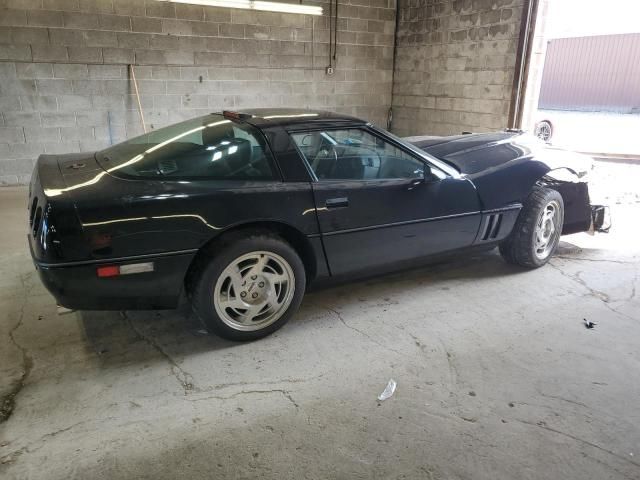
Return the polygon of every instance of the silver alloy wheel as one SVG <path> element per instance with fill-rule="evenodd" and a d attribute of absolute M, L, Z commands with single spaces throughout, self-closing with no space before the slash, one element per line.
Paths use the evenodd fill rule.
<path fill-rule="evenodd" d="M 289 263 L 282 257 L 272 252 L 264 251 L 255 251 L 243 255 L 231 262 L 224 270 L 217 280 L 213 293 L 214 306 L 217 314 L 224 323 L 235 330 L 246 331 L 254 331 L 262 329 L 276 322 L 287 310 L 293 299 L 295 288 L 295 276 Z"/>
<path fill-rule="evenodd" d="M 546 142 L 550 141 L 552 134 L 552 129 L 551 124 L 547 121 L 540 121 L 536 126 L 535 131 L 535 135 L 539 138 Z"/>
<path fill-rule="evenodd" d="M 549 256 L 555 245 L 556 241 L 560 234 L 560 227 L 556 224 L 561 205 L 555 200 L 548 203 L 543 209 L 538 219 L 534 233 L 534 251 L 537 258 L 543 260 Z"/>

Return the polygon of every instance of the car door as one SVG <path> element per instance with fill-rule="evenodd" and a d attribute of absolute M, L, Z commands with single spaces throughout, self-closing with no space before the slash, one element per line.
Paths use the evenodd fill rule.
<path fill-rule="evenodd" d="M 446 172 L 400 143 L 368 127 L 343 128 L 290 132 L 291 137 L 314 176 L 313 191 L 318 221 L 329 266 L 333 276 L 430 256 L 471 245 L 479 228 L 480 218 L 480 204 L 474 187 L 468 180 Z"/>

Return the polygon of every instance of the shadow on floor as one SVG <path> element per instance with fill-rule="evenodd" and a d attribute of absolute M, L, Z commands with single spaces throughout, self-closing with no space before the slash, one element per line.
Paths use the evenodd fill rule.
<path fill-rule="evenodd" d="M 234 348 L 243 344 L 225 340 L 214 335 L 208 335 L 187 304 L 183 304 L 176 310 L 110 312 L 83 311 L 78 314 L 87 342 L 87 346 L 97 354 L 105 368 L 113 367 L 125 363 L 143 363 L 157 360 L 158 354 L 184 357 L 202 352 Z M 436 290 L 448 290 L 455 287 L 458 283 L 471 280 L 497 278 L 527 273 L 525 269 L 505 263 L 496 250 L 468 256 L 463 256 L 410 270 L 354 281 L 322 286 L 306 294 L 299 312 L 288 326 L 271 336 L 290 335 L 310 322 L 336 322 L 335 316 L 327 315 L 328 306 L 332 310 L 340 310 L 356 303 L 372 307 L 391 308 L 398 303 L 393 297 L 413 291 L 418 295 L 437 294 Z M 563 241 L 559 249 L 562 254 L 575 253 L 581 249 Z"/>

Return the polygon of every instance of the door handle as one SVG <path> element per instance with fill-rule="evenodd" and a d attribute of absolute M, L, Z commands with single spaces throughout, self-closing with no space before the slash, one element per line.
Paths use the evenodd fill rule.
<path fill-rule="evenodd" d="M 336 197 L 338 198 L 334 198 L 326 199 L 325 203 L 325 207 L 329 209 L 330 208 L 335 208 L 348 207 L 349 205 L 349 201 L 347 197 Z"/>

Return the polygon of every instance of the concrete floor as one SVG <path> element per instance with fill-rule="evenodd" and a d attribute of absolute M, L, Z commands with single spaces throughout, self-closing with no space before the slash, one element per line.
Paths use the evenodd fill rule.
<path fill-rule="evenodd" d="M 236 344 L 200 334 L 186 311 L 108 313 L 88 312 L 60 317 L 33 269 L 25 243 L 26 192 L 22 189 L 0 189 L 0 393 L 15 393 L 13 413 L 0 427 L 0 478 L 151 478 L 242 478 L 599 479 L 640 479 L 640 300 L 637 295 L 639 269 L 640 167 L 611 164 L 598 166 L 600 178 L 608 181 L 599 189 L 614 206 L 615 228 L 610 235 L 565 237 L 559 255 L 545 268 L 526 272 L 505 264 L 495 252 L 307 295 L 298 316 L 274 336 L 249 344 Z M 376 398 L 391 377 L 399 383 L 394 397 L 380 404 Z M 593 331 L 583 327 L 583 318 L 598 323 Z"/>

